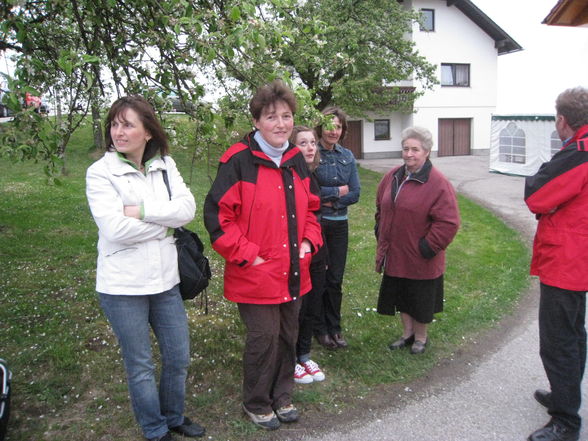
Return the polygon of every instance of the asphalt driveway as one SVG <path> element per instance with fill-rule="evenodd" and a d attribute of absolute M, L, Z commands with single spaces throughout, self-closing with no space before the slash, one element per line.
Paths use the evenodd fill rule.
<path fill-rule="evenodd" d="M 525 440 L 530 433 L 546 423 L 549 418 L 545 410 L 532 397 L 534 390 L 539 387 L 549 389 L 538 353 L 538 331 L 537 318 L 538 282 L 534 280 L 529 292 L 525 293 L 517 311 L 479 340 L 467 346 L 464 351 L 437 368 L 432 375 L 404 388 L 389 398 L 390 408 L 375 410 L 360 421 L 350 422 L 331 432 L 297 438 L 304 441 L 437 441 Z M 489 173 L 487 156 L 432 158 L 433 164 L 448 177 L 458 192 L 493 211 L 509 225 L 518 230 L 530 245 L 537 223 L 523 202 L 524 177 Z M 363 167 L 379 171 L 387 171 L 394 165 L 402 163 L 400 159 L 359 161 Z M 586 422 L 588 406 L 584 406 L 581 413 Z M 588 440 L 588 431 L 583 429 L 581 440 Z M 586 401 L 588 388 L 584 387 L 583 397 Z"/>

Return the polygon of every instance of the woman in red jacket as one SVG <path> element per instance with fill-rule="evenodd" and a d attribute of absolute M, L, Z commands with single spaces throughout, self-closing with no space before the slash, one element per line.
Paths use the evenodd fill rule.
<path fill-rule="evenodd" d="M 296 101 L 293 92 L 279 80 L 258 89 L 249 106 L 256 130 L 245 136 L 243 140 L 230 147 L 221 158 L 216 178 L 205 201 L 204 219 L 214 249 L 226 260 L 224 275 L 224 294 L 227 299 L 237 303 L 239 312 L 247 330 L 244 354 L 243 410 L 255 424 L 269 430 L 277 429 L 281 422 L 295 422 L 299 415 L 292 403 L 300 297 L 311 290 L 309 268 L 312 254 L 322 246 L 321 230 L 315 212 L 320 209 L 320 200 L 310 189 L 309 171 L 301 151 L 288 141 L 293 129 Z"/>
<path fill-rule="evenodd" d="M 429 157 L 433 142 L 431 133 L 424 128 L 412 127 L 402 131 L 402 157 L 405 165 L 394 168 L 384 176 L 378 187 L 376 205 L 376 233 L 377 241 L 376 268 L 378 272 L 384 271 L 378 302 L 378 310 L 380 314 L 394 315 L 396 311 L 400 312 L 403 329 L 403 335 L 388 347 L 394 350 L 411 345 L 411 354 L 422 354 L 428 342 L 427 325 L 433 321 L 433 314 L 443 310 L 443 274 L 445 270 L 445 250 L 454 238 L 459 226 L 459 213 L 454 189 L 446 178 L 432 166 Z"/>

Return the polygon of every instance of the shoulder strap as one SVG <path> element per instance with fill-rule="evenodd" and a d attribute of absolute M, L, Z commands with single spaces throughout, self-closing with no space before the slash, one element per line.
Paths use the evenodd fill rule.
<path fill-rule="evenodd" d="M 172 198 L 167 172 L 166 170 L 162 170 L 162 176 L 167 189 L 169 196 L 170 201 Z"/>
<path fill-rule="evenodd" d="M 172 197 L 167 171 L 166 169 L 162 169 L 162 176 L 168 192 L 169 198 L 171 201 Z M 164 160 L 162 156 L 162 160 L 164 161 L 165 164 L 165 158 Z"/>

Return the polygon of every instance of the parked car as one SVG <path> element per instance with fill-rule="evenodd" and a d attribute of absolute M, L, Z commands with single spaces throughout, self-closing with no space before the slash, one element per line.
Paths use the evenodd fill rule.
<path fill-rule="evenodd" d="M 38 113 L 44 113 L 44 114 L 48 113 L 48 106 L 42 101 L 41 97 L 33 95 L 26 91 L 25 96 L 25 107 L 34 107 L 34 111 Z"/>
<path fill-rule="evenodd" d="M 182 103 L 179 97 L 175 95 L 171 95 L 170 98 L 172 106 L 172 111 L 182 113 L 184 113 L 188 111 L 194 110 L 194 105 L 188 101 L 185 106 Z"/>
<path fill-rule="evenodd" d="M 4 95 L 8 92 L 4 89 L 0 89 L 0 118 L 2 118 L 12 116 L 12 110 L 7 107 L 3 102 Z"/>

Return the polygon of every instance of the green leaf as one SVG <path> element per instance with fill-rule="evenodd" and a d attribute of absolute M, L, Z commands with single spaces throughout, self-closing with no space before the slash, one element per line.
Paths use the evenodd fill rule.
<path fill-rule="evenodd" d="M 93 64 L 99 63 L 100 59 L 98 56 L 86 54 L 83 54 L 82 56 L 82 60 L 84 63 L 88 63 Z"/>
<path fill-rule="evenodd" d="M 241 17 L 241 11 L 239 7 L 237 6 L 233 6 L 230 12 L 230 19 L 234 21 L 238 21 Z"/>

